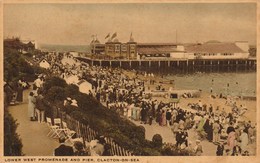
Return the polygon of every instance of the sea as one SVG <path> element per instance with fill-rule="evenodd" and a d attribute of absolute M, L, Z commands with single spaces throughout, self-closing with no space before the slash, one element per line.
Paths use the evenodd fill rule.
<path fill-rule="evenodd" d="M 90 52 L 90 46 L 88 45 L 63 45 L 47 44 L 39 44 L 38 47 L 38 49 L 45 51 L 50 51 L 63 52 L 67 52 L 72 51 L 81 52 L 85 53 Z"/>
<path fill-rule="evenodd" d="M 206 73 L 198 72 L 200 73 L 186 74 L 169 74 L 164 77 L 165 79 L 170 80 L 174 80 L 174 86 L 179 89 L 199 89 L 203 91 L 204 92 L 208 92 L 209 94 L 212 88 L 213 95 L 214 93 L 218 94 L 222 93 L 223 94 L 227 94 L 235 96 L 246 96 L 255 97 L 256 95 L 256 72 L 234 72 L 222 73 L 224 72 L 218 73 Z"/>
<path fill-rule="evenodd" d="M 256 97 L 256 72 L 230 72 L 208 73 L 198 72 L 186 74 L 168 72 L 167 75 L 163 74 L 165 79 L 170 80 L 174 80 L 174 84 L 176 88 L 181 89 L 199 89 L 205 92 L 210 92 L 212 88 L 213 93 L 221 94 L 227 94 L 237 96 L 251 96 Z M 91 51 L 89 45 L 53 45 L 43 44 L 39 46 L 39 49 L 44 50 L 51 51 L 66 52 L 70 51 L 85 52 Z"/>

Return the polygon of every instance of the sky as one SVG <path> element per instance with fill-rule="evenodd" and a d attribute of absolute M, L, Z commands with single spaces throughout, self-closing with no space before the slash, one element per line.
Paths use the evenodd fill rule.
<path fill-rule="evenodd" d="M 56 44 L 79 45 L 88 45 L 92 39 L 91 35 L 96 35 L 102 43 L 106 42 L 105 37 L 108 33 L 112 34 L 117 32 L 117 38 L 122 42 L 128 42 L 131 32 L 136 42 L 149 43 L 172 43 L 176 42 L 181 43 L 186 43 L 205 42 L 211 40 L 216 40 L 224 42 L 247 41 L 251 44 L 256 44 L 256 3 L 225 3 L 227 4 L 215 3 L 181 3 L 129 4 L 122 4 L 4 4 L 4 38 L 18 36 L 23 39 L 28 39 L 35 40 L 40 44 Z"/>

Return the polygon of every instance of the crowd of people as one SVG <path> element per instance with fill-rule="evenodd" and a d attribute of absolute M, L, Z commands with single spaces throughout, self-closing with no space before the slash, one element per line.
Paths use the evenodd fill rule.
<path fill-rule="evenodd" d="M 171 129 L 176 142 L 175 146 L 181 149 L 192 149 L 192 152 L 196 155 L 203 155 L 203 148 L 200 141 L 208 141 L 214 143 L 216 146 L 216 155 L 249 155 L 249 151 L 247 148 L 249 143 L 255 143 L 256 139 L 256 125 L 250 121 L 246 121 L 241 119 L 246 109 L 244 105 L 238 106 L 235 103 L 232 107 L 231 112 L 227 112 L 225 108 L 220 109 L 219 107 L 214 108 L 211 104 L 204 104 L 200 101 L 194 105 L 189 105 L 185 108 L 181 108 L 173 102 L 165 102 L 150 98 L 147 99 L 145 93 L 147 89 L 150 89 L 149 84 L 153 85 L 157 83 L 153 80 L 152 82 L 148 83 L 137 76 L 131 78 L 122 69 L 97 66 L 90 66 L 68 55 L 64 56 L 57 55 L 57 57 L 53 56 L 51 57 L 52 73 L 66 80 L 69 76 L 73 75 L 76 77 L 75 84 L 80 80 L 85 80 L 92 84 L 92 88 L 90 89 L 89 93 L 108 108 L 113 110 L 123 117 L 135 121 L 140 121 L 141 124 L 165 126 Z M 197 135 L 196 145 L 194 146 L 190 143 L 189 132 L 195 132 Z M 43 79 L 39 78 L 35 83 L 36 87 L 41 87 L 42 81 Z M 74 61 L 71 63 L 62 63 L 62 57 Z M 29 96 L 33 96 L 31 92 Z M 154 76 L 153 74 L 149 76 Z"/>
<path fill-rule="evenodd" d="M 16 81 L 17 80 L 10 82 L 5 82 L 4 80 L 4 84 L 5 104 L 8 105 L 15 105 L 22 104 L 23 102 L 23 91 L 29 88 L 30 88 L 31 85 L 22 77 L 22 78 Z"/>

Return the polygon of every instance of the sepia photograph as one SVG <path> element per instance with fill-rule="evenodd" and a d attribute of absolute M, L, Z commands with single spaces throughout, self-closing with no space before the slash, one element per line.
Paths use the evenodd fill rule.
<path fill-rule="evenodd" d="M 5 162 L 35 161 L 44 162 L 70 161 L 89 162 L 140 162 L 141 156 L 152 162 L 151 156 L 173 160 L 179 156 L 214 156 L 235 158 L 257 156 L 257 113 L 257 58 L 257 2 L 216 3 L 196 2 L 183 3 L 165 2 L 150 3 L 146 2 L 113 3 L 103 2 L 79 3 L 72 1 L 65 3 L 43 2 L 9 3 L 5 0 L 2 4 L 3 12 L 3 86 L 3 135 L 2 151 L 5 158 Z M 22 159 L 30 156 L 30 160 Z"/>

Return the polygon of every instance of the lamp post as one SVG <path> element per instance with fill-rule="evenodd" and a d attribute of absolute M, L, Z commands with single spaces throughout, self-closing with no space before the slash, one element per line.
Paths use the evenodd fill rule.
<path fill-rule="evenodd" d="M 213 85 L 214 79 L 212 79 L 211 84 L 210 92 L 212 95 L 213 91 Z"/>
<path fill-rule="evenodd" d="M 227 97 L 229 94 L 229 83 L 227 83 Z"/>

